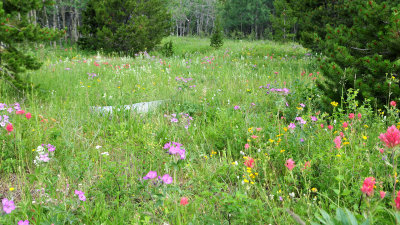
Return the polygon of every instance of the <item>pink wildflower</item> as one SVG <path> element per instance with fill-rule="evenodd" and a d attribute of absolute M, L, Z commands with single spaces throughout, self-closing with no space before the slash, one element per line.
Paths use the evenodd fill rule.
<path fill-rule="evenodd" d="M 180 205 L 184 206 L 188 204 L 188 198 L 186 197 L 182 197 L 180 201 Z"/>
<path fill-rule="evenodd" d="M 348 119 L 354 119 L 355 118 L 355 114 L 354 113 L 350 113 L 348 117 L 350 118 Z"/>
<path fill-rule="evenodd" d="M 244 149 L 248 149 L 250 146 L 247 142 L 244 147 L 246 148 Z"/>
<path fill-rule="evenodd" d="M 328 129 L 331 130 L 333 129 L 333 126 L 332 125 L 328 125 Z"/>
<path fill-rule="evenodd" d="M 392 148 L 400 144 L 400 131 L 397 129 L 395 125 L 392 126 L 388 128 L 386 133 L 381 133 L 379 137 L 380 140 L 385 143 L 388 148 Z"/>
<path fill-rule="evenodd" d="M 334 139 L 334 142 L 336 146 L 334 146 L 338 149 L 342 148 L 341 147 L 341 138 L 342 137 L 338 136 Z"/>
<path fill-rule="evenodd" d="M 346 122 L 343 123 L 343 128 L 347 128 L 348 127 L 348 123 Z"/>
<path fill-rule="evenodd" d="M 295 163 L 292 158 L 291 158 L 287 160 L 285 165 L 290 171 L 293 170 L 294 166 L 295 168 Z"/>
<path fill-rule="evenodd" d="M 11 123 L 7 125 L 6 128 L 6 129 L 8 132 L 12 132 L 13 130 L 13 125 Z"/>
<path fill-rule="evenodd" d="M 304 170 L 308 169 L 306 168 L 311 168 L 311 162 L 310 161 L 306 161 L 303 169 Z"/>
<path fill-rule="evenodd" d="M 324 124 L 320 124 L 320 127 L 323 128 L 324 128 Z"/>
<path fill-rule="evenodd" d="M 29 225 L 29 221 L 28 220 L 22 221 L 24 220 L 20 220 L 18 223 L 18 225 Z"/>
<path fill-rule="evenodd" d="M 28 120 L 29 119 L 32 117 L 31 113 L 26 113 L 25 116 Z"/>
<path fill-rule="evenodd" d="M 386 194 L 386 192 L 382 191 L 380 191 L 380 192 L 380 196 L 382 200 L 385 196 Z"/>
<path fill-rule="evenodd" d="M 244 165 L 247 167 L 253 168 L 254 166 L 254 159 L 250 157 L 244 162 Z"/>
<path fill-rule="evenodd" d="M 369 177 L 365 178 L 363 185 L 361 189 L 362 192 L 368 196 L 369 196 L 373 195 L 374 187 L 374 186 L 376 182 L 375 183 L 375 178 L 373 177 Z"/>
<path fill-rule="evenodd" d="M 391 106 L 396 107 L 396 102 L 395 101 L 391 101 L 390 104 Z"/>
<path fill-rule="evenodd" d="M 362 118 L 362 114 L 360 113 L 358 113 L 358 119 L 361 119 Z"/>
<path fill-rule="evenodd" d="M 400 210 L 400 191 L 398 191 L 397 196 L 395 200 L 395 205 L 397 210 Z"/>
<path fill-rule="evenodd" d="M 18 110 L 17 109 L 16 114 L 19 115 L 25 114 L 25 111 L 23 110 Z"/>

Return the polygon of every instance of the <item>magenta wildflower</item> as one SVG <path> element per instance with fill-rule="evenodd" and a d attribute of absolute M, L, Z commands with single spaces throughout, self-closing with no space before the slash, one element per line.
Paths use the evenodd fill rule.
<path fill-rule="evenodd" d="M 144 177 L 143 178 L 144 180 L 153 179 L 157 177 L 157 172 L 155 171 L 149 171 L 147 175 Z"/>
<path fill-rule="evenodd" d="M 169 154 L 174 155 L 180 155 L 181 160 L 182 159 L 185 159 L 186 155 L 186 151 L 185 150 L 180 143 L 176 142 L 169 142 L 165 144 L 163 148 L 166 149 L 168 149 Z"/>
<path fill-rule="evenodd" d="M 166 174 L 161 178 L 163 182 L 163 183 L 167 184 L 171 184 L 173 182 L 173 178 L 168 174 Z"/>
<path fill-rule="evenodd" d="M 289 123 L 291 124 L 288 126 L 288 128 L 293 129 L 297 126 L 293 123 Z"/>
<path fill-rule="evenodd" d="M 11 200 L 7 200 L 9 199 L 6 198 L 2 199 L 3 210 L 6 214 L 10 214 L 14 209 L 15 211 L 15 206 L 13 201 Z"/>
<path fill-rule="evenodd" d="M 234 106 L 234 110 L 236 110 L 240 109 L 240 106 L 236 105 Z"/>
<path fill-rule="evenodd" d="M 56 149 L 56 147 L 50 144 L 48 144 L 47 147 L 49 152 L 54 152 Z"/>
<path fill-rule="evenodd" d="M 311 116 L 311 120 L 313 121 L 317 121 L 318 120 L 315 116 Z"/>
<path fill-rule="evenodd" d="M 28 220 L 22 221 L 24 220 L 20 220 L 18 223 L 18 225 L 29 225 L 29 221 Z"/>
<path fill-rule="evenodd" d="M 75 189 L 75 193 L 74 191 L 75 195 L 78 195 L 79 199 L 79 200 L 84 201 L 86 201 L 86 196 L 85 198 L 84 192 L 76 190 Z"/>

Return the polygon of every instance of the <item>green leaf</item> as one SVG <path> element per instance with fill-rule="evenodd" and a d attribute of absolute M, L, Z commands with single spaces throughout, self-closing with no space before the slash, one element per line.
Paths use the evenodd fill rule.
<path fill-rule="evenodd" d="M 344 176 L 340 175 L 338 175 L 334 178 L 339 182 L 342 182 L 340 181 L 344 180 Z"/>
<path fill-rule="evenodd" d="M 338 195 L 340 195 L 340 190 L 338 189 L 333 189 L 334 192 Z"/>

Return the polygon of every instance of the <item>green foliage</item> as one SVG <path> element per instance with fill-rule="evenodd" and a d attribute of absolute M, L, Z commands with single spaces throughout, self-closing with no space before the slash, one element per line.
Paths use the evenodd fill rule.
<path fill-rule="evenodd" d="M 22 78 L 20 74 L 28 70 L 38 70 L 42 64 L 30 54 L 27 53 L 20 49 L 20 44 L 25 44 L 28 42 L 40 42 L 52 40 L 55 40 L 61 37 L 65 31 L 55 31 L 48 28 L 42 28 L 39 26 L 31 23 L 28 14 L 29 11 L 40 8 L 51 3 L 51 1 L 31 0 L 11 0 L 0 2 L 0 79 L 18 91 L 31 88 L 31 86 L 26 78 Z"/>
<path fill-rule="evenodd" d="M 272 5 L 273 0 L 251 0 L 247 1 L 239 0 L 226 0 L 224 3 L 223 13 L 224 23 L 224 29 L 228 31 L 231 34 L 243 34 L 245 37 L 253 33 L 254 38 L 262 38 L 264 34 L 264 30 L 270 25 L 269 16 Z"/>
<path fill-rule="evenodd" d="M 399 60 L 400 56 L 400 38 L 399 34 L 400 16 L 399 12 L 400 6 L 397 1 L 366 1 L 360 0 L 350 1 L 340 4 L 320 0 L 311 2 L 306 1 L 295 1 L 291 3 L 292 9 L 296 9 L 296 14 L 299 21 L 299 31 L 298 36 L 304 46 L 318 52 L 322 51 L 323 55 L 320 59 L 320 68 L 326 79 L 320 81 L 318 85 L 325 93 L 323 99 L 327 105 L 332 100 L 339 101 L 345 95 L 348 88 L 360 89 L 359 99 L 368 99 L 379 106 L 386 104 L 391 100 L 397 100 L 400 95 L 400 90 L 398 82 L 400 70 Z"/>
<path fill-rule="evenodd" d="M 173 44 L 172 40 L 168 41 L 170 42 L 167 42 L 163 45 L 162 52 L 164 56 L 169 57 L 173 56 L 174 53 Z"/>
<path fill-rule="evenodd" d="M 152 49 L 161 42 L 162 38 L 168 35 L 170 24 L 170 17 L 165 6 L 164 1 L 160 0 L 139 1 L 135 0 L 124 1 L 120 0 L 104 0 L 100 1 L 94 0 L 89 1 L 86 9 L 83 13 L 83 25 L 80 29 L 83 36 L 78 43 L 83 49 L 98 50 L 102 50 L 106 52 L 119 52 L 132 55 L 141 51 L 148 51 Z"/>
<path fill-rule="evenodd" d="M 214 28 L 214 29 L 213 33 L 210 39 L 210 46 L 216 49 L 217 49 L 223 46 L 223 34 L 221 25 L 218 19 L 215 23 Z"/>
<path fill-rule="evenodd" d="M 336 212 L 336 216 L 333 218 L 325 211 L 321 209 L 320 212 L 322 216 L 322 217 L 318 215 L 316 218 L 324 225 L 369 225 L 370 223 L 368 219 L 367 220 L 363 220 L 363 222 L 358 222 L 358 221 L 353 213 L 347 209 L 346 208 L 344 212 L 342 208 L 337 208 Z M 317 223 L 313 222 L 312 225 L 318 225 L 321 223 Z"/>
<path fill-rule="evenodd" d="M 273 35 L 274 39 L 274 40 L 287 42 L 288 41 L 293 40 L 295 36 L 295 30 L 297 21 L 297 17 L 295 17 L 294 12 L 291 8 L 291 7 L 287 1 L 288 0 L 276 0 L 273 2 L 274 8 L 274 12 L 270 17 L 271 22 L 274 33 Z"/>

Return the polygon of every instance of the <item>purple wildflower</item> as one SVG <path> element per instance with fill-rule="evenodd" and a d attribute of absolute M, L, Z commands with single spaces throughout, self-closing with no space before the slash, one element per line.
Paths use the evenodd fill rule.
<path fill-rule="evenodd" d="M 293 123 L 290 123 L 288 127 L 288 128 L 293 129 L 297 126 Z"/>
<path fill-rule="evenodd" d="M 236 110 L 240 109 L 240 106 L 236 105 L 234 106 L 234 110 Z"/>
<path fill-rule="evenodd" d="M 315 116 L 311 116 L 311 120 L 313 121 L 317 121 L 318 120 Z"/>

